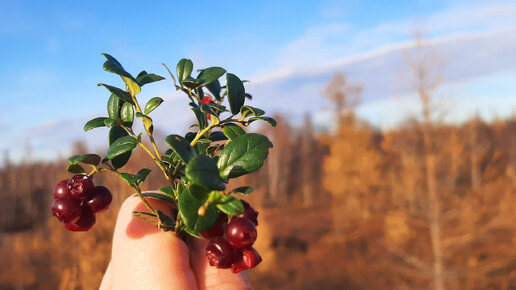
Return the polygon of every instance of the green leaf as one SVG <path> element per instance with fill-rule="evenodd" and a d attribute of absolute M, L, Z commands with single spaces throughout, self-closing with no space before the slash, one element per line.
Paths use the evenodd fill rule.
<path fill-rule="evenodd" d="M 132 99 L 131 94 L 119 88 L 108 85 L 107 84 L 99 83 L 98 86 L 100 86 L 104 87 L 113 94 L 114 94 L 120 98 L 121 100 L 134 104 L 133 100 Z"/>
<path fill-rule="evenodd" d="M 211 104 L 207 104 L 214 109 L 218 110 L 219 113 L 227 111 L 225 106 L 214 103 L 209 103 Z"/>
<path fill-rule="evenodd" d="M 200 200 L 194 197 L 186 187 L 180 194 L 178 202 L 178 208 L 181 215 L 183 221 L 186 227 L 195 234 L 208 230 L 216 221 L 219 215 L 219 212 L 216 207 L 212 205 L 208 206 L 204 215 L 199 217 L 198 212 L 199 208 L 205 204 L 205 200 Z"/>
<path fill-rule="evenodd" d="M 274 118 L 268 117 L 253 117 L 248 120 L 248 122 L 249 124 L 255 121 L 259 120 L 264 121 L 271 125 L 271 126 L 276 127 L 277 123 Z"/>
<path fill-rule="evenodd" d="M 141 73 L 140 73 L 136 79 L 140 86 L 144 86 L 146 84 L 163 80 L 165 79 L 164 77 L 154 74 L 148 74 L 144 71 Z M 145 72 L 145 74 L 141 74 L 144 72 Z"/>
<path fill-rule="evenodd" d="M 245 97 L 245 90 L 244 86 L 242 82 L 236 75 L 229 73 L 226 74 L 227 84 L 227 88 L 228 100 L 230 105 L 231 113 L 235 114 L 239 113 L 240 109 L 244 105 Z"/>
<path fill-rule="evenodd" d="M 118 139 L 110 146 L 106 153 L 106 158 L 108 159 L 112 159 L 124 153 L 132 151 L 137 145 L 137 142 L 135 138 L 131 136 L 126 136 Z"/>
<path fill-rule="evenodd" d="M 120 177 L 127 182 L 128 185 L 132 185 L 137 183 L 139 177 L 137 175 L 126 173 L 120 173 Z"/>
<path fill-rule="evenodd" d="M 201 79 L 194 79 L 190 77 L 188 78 L 183 80 L 182 84 L 187 87 L 193 89 L 197 88 L 203 84 L 203 80 Z"/>
<path fill-rule="evenodd" d="M 232 140 L 241 135 L 247 134 L 246 133 L 241 127 L 237 125 L 232 123 L 229 123 L 223 126 L 222 129 L 222 130 L 225 136 L 226 136 L 231 140 Z"/>
<path fill-rule="evenodd" d="M 243 186 L 234 189 L 229 193 L 232 193 L 242 195 L 247 195 L 251 194 L 254 190 L 252 187 L 248 186 Z"/>
<path fill-rule="evenodd" d="M 249 133 L 237 137 L 227 144 L 220 154 L 217 164 L 222 178 L 233 178 L 256 171 L 261 167 L 268 154 L 268 149 L 273 146 L 267 137 L 256 133 Z"/>
<path fill-rule="evenodd" d="M 159 223 L 157 228 L 164 229 L 167 231 L 172 230 L 175 228 L 175 221 L 170 217 L 164 213 L 160 210 L 157 209 L 156 212 L 158 215 Z"/>
<path fill-rule="evenodd" d="M 184 80 L 190 77 L 193 70 L 193 64 L 191 60 L 189 59 L 181 59 L 178 63 L 176 69 L 177 74 L 179 83 L 182 84 Z"/>
<path fill-rule="evenodd" d="M 170 135 L 165 138 L 166 143 L 173 149 L 173 151 L 177 153 L 181 159 L 185 164 L 189 163 L 191 159 L 195 157 L 197 155 L 193 148 L 191 147 L 189 142 L 184 138 L 182 136 L 176 135 Z"/>
<path fill-rule="evenodd" d="M 116 123 L 117 119 L 108 119 L 104 120 L 104 122 L 105 126 L 110 127 L 111 127 Z"/>
<path fill-rule="evenodd" d="M 192 158 L 186 167 L 185 172 L 186 177 L 192 182 L 203 187 L 207 189 L 216 190 L 225 190 L 225 184 L 224 180 L 220 176 L 215 161 L 209 157 L 204 155 L 200 155 Z"/>
<path fill-rule="evenodd" d="M 132 104 L 126 102 L 122 105 L 121 114 L 121 119 L 125 122 L 132 124 L 134 120 L 134 108 Z"/>
<path fill-rule="evenodd" d="M 153 170 L 146 168 L 142 168 L 144 169 L 139 170 L 137 174 L 138 178 L 139 176 L 138 183 L 143 183 L 151 172 Z"/>
<path fill-rule="evenodd" d="M 251 94 L 246 93 L 245 96 L 247 98 L 251 100 L 253 99 L 251 98 L 253 98 Z"/>
<path fill-rule="evenodd" d="M 213 82 L 218 79 L 226 73 L 226 70 L 220 67 L 210 67 L 200 71 L 202 72 L 198 75 L 197 79 L 202 79 L 203 81 L 202 85 L 204 86 Z"/>
<path fill-rule="evenodd" d="M 223 132 L 219 131 L 214 131 L 210 134 L 209 139 L 214 142 L 219 141 L 224 141 L 229 139 L 227 137 Z"/>
<path fill-rule="evenodd" d="M 206 87 L 217 100 L 221 100 L 221 96 L 220 94 L 221 90 L 221 86 L 219 81 L 217 80 L 214 81 L 206 85 Z"/>
<path fill-rule="evenodd" d="M 205 128 L 206 128 L 207 124 L 206 114 L 202 113 L 199 107 L 192 107 L 191 109 L 194 113 L 198 122 L 199 126 L 201 130 Z"/>
<path fill-rule="evenodd" d="M 109 132 L 109 144 L 110 146 L 119 139 L 125 136 L 128 136 L 128 133 L 122 127 L 118 125 L 113 125 L 115 126 L 112 126 Z M 132 151 L 130 151 L 116 157 L 110 161 L 115 169 L 121 168 L 127 163 L 130 158 Z"/>
<path fill-rule="evenodd" d="M 167 195 L 168 196 L 173 198 L 175 196 L 172 186 L 168 185 L 169 186 L 164 186 L 159 189 L 159 191 Z"/>
<path fill-rule="evenodd" d="M 119 75 L 127 86 L 132 95 L 135 95 L 141 92 L 140 86 L 135 78 L 122 67 L 122 66 L 115 58 L 108 54 L 102 52 L 102 54 L 107 60 L 103 66 L 104 70 Z"/>
<path fill-rule="evenodd" d="M 77 164 L 69 164 L 66 170 L 71 173 L 75 174 L 79 174 L 86 173 L 86 172 L 83 167 Z"/>
<path fill-rule="evenodd" d="M 216 203 L 216 207 L 223 212 L 229 215 L 238 215 L 243 213 L 245 209 L 241 201 L 229 195 L 221 195 L 220 200 Z"/>
<path fill-rule="evenodd" d="M 104 122 L 110 118 L 102 117 L 98 117 L 89 121 L 85 124 L 84 129 L 85 132 L 95 128 L 102 127 L 106 126 Z"/>
<path fill-rule="evenodd" d="M 142 114 L 143 113 L 136 112 L 136 117 L 141 118 L 143 123 L 146 130 L 148 130 L 152 132 L 153 126 L 153 122 L 151 118 L 146 115 Z"/>
<path fill-rule="evenodd" d="M 175 200 L 172 198 L 170 196 L 155 192 L 143 192 L 142 194 L 145 198 L 149 198 L 159 200 L 165 201 L 173 205 L 175 204 Z M 135 196 L 137 196 L 137 194 L 132 195 Z"/>
<path fill-rule="evenodd" d="M 194 183 L 191 183 L 188 187 L 189 190 L 192 195 L 196 198 L 200 200 L 206 200 L 211 190 L 203 188 L 203 187 Z"/>
<path fill-rule="evenodd" d="M 76 155 L 69 158 L 68 161 L 69 164 L 76 164 L 80 162 L 96 166 L 100 163 L 101 159 L 102 158 L 98 155 L 96 154 L 82 154 L 80 155 Z"/>
<path fill-rule="evenodd" d="M 109 118 L 114 120 L 118 119 L 119 115 L 119 105 L 120 99 L 117 95 L 113 94 L 111 94 L 107 104 L 107 109 Z"/>
<path fill-rule="evenodd" d="M 147 103 L 144 111 L 146 115 L 147 115 L 160 105 L 164 101 L 162 98 L 158 97 L 153 97 L 155 98 L 150 99 Z"/>
<path fill-rule="evenodd" d="M 216 116 L 217 118 L 217 116 L 213 110 L 212 109 L 210 105 L 206 104 L 201 104 L 200 108 L 201 110 L 201 112 Z"/>
<path fill-rule="evenodd" d="M 266 113 L 263 110 L 250 106 L 245 105 L 247 106 L 242 106 L 242 108 L 240 110 L 242 117 L 253 116 L 260 116 Z"/>
<path fill-rule="evenodd" d="M 145 222 L 156 226 L 158 222 L 158 217 L 155 215 L 151 213 L 135 211 L 133 211 L 132 214 L 136 217 Z"/>

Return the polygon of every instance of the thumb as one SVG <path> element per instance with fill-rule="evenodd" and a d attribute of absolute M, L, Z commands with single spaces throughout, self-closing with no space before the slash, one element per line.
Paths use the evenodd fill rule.
<path fill-rule="evenodd" d="M 101 289 L 197 289 L 196 278 L 190 266 L 188 246 L 180 239 L 171 233 L 165 233 L 150 224 L 144 222 L 132 215 L 132 211 L 148 211 L 139 198 L 129 197 L 121 206 L 114 233 L 112 252 L 112 259 L 101 286 Z M 169 212 L 171 208 L 164 202 L 153 200 L 148 200 L 154 208 Z"/>

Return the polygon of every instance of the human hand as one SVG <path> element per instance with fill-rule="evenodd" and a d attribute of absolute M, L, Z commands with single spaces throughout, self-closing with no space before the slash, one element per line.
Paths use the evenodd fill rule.
<path fill-rule="evenodd" d="M 210 267 L 204 252 L 206 241 L 188 236 L 186 243 L 171 233 L 163 232 L 152 225 L 142 221 L 132 215 L 132 211 L 146 211 L 145 207 L 137 197 L 130 197 L 122 204 L 117 220 L 113 240 L 111 261 L 107 269 L 100 287 L 101 290 L 134 289 L 245 289 L 252 289 L 250 285 L 245 271 L 234 275 L 229 269 L 218 269 L 214 267 Z M 152 206 L 163 211 L 170 211 L 169 204 L 155 200 L 149 200 Z"/>

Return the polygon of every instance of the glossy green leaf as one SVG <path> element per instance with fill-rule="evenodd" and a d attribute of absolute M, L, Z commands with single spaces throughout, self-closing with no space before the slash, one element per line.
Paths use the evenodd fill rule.
<path fill-rule="evenodd" d="M 140 86 L 144 86 L 146 84 L 155 82 L 160 81 L 165 79 L 164 77 L 154 74 L 148 74 L 144 71 L 141 73 L 140 73 L 136 79 Z M 145 72 L 145 74 L 141 74 L 144 72 Z"/>
<path fill-rule="evenodd" d="M 189 59 L 181 59 L 178 63 L 176 69 L 176 71 L 178 78 L 179 83 L 182 84 L 184 80 L 190 77 L 193 70 L 193 64 L 191 60 Z"/>
<path fill-rule="evenodd" d="M 216 203 L 216 207 L 221 211 L 229 215 L 239 215 L 243 213 L 245 209 L 241 201 L 229 195 L 220 195 L 220 200 Z"/>
<path fill-rule="evenodd" d="M 111 127 L 116 124 L 117 119 L 108 119 L 104 120 L 104 122 L 105 126 L 110 127 Z"/>
<path fill-rule="evenodd" d="M 102 127 L 106 126 L 104 122 L 110 118 L 102 117 L 97 117 L 87 122 L 84 126 L 84 130 L 85 132 L 95 128 Z"/>
<path fill-rule="evenodd" d="M 137 174 L 136 174 L 138 177 L 138 183 L 143 183 L 151 172 L 153 170 L 146 168 L 142 168 L 144 169 L 139 170 Z"/>
<path fill-rule="evenodd" d="M 146 115 L 147 115 L 159 106 L 164 101 L 162 98 L 158 97 L 153 97 L 155 98 L 150 99 L 147 103 L 144 111 Z"/>
<path fill-rule="evenodd" d="M 188 78 L 183 80 L 182 84 L 187 87 L 193 89 L 200 87 L 203 83 L 203 80 L 201 79 L 194 79 L 190 77 Z"/>
<path fill-rule="evenodd" d="M 261 167 L 268 154 L 268 150 L 273 146 L 267 137 L 256 133 L 249 133 L 237 137 L 227 144 L 220 154 L 217 164 L 222 178 L 233 178 L 256 171 Z"/>
<path fill-rule="evenodd" d="M 136 112 L 136 117 L 141 118 L 144 125 L 145 129 L 150 131 L 152 133 L 153 123 L 152 119 L 148 116 L 138 112 Z"/>
<path fill-rule="evenodd" d="M 121 100 L 134 104 L 133 100 L 132 99 L 131 94 L 119 88 L 108 85 L 107 84 L 99 83 L 98 86 L 100 86 L 104 87 L 113 94 L 114 94 L 120 98 Z"/>
<path fill-rule="evenodd" d="M 225 184 L 224 180 L 220 176 L 215 161 L 209 157 L 204 155 L 200 155 L 191 159 L 187 165 L 185 171 L 185 175 L 190 181 L 207 189 L 216 190 L 225 190 Z"/>
<path fill-rule="evenodd" d="M 245 90 L 244 86 L 242 82 L 236 75 L 229 73 L 226 74 L 227 84 L 227 88 L 228 100 L 230 105 L 230 109 L 233 114 L 239 113 L 240 109 L 244 105 L 245 97 Z"/>
<path fill-rule="evenodd" d="M 248 186 L 243 186 L 234 189 L 229 193 L 232 193 L 242 195 L 246 195 L 250 194 L 255 190 L 252 187 Z"/>
<path fill-rule="evenodd" d="M 123 121 L 129 123 L 127 124 L 132 124 L 134 120 L 134 108 L 132 104 L 125 102 L 122 106 L 121 113 L 120 111 L 121 118 Z"/>
<path fill-rule="evenodd" d="M 197 79 L 201 79 L 203 80 L 202 85 L 204 86 L 213 82 L 223 76 L 226 72 L 226 70 L 220 67 L 210 67 L 200 71 L 202 72 L 198 75 Z"/>
<path fill-rule="evenodd" d="M 69 164 L 66 170 L 71 173 L 74 174 L 81 174 L 86 173 L 85 169 L 81 166 L 77 164 Z"/>
<path fill-rule="evenodd" d="M 104 53 L 102 54 L 107 60 L 103 66 L 104 70 L 119 75 L 127 86 L 132 95 L 135 95 L 141 92 L 140 86 L 135 78 L 123 68 L 121 64 L 113 57 L 108 54 Z"/>
<path fill-rule="evenodd" d="M 217 116 L 214 111 L 213 111 L 211 106 L 207 104 L 201 104 L 200 108 L 201 110 L 201 112 L 206 113 L 208 114 Z"/>
<path fill-rule="evenodd" d="M 263 110 L 250 106 L 245 105 L 247 106 L 242 106 L 242 109 L 241 107 L 240 112 L 243 117 L 252 116 L 260 116 L 266 113 Z"/>
<path fill-rule="evenodd" d="M 277 123 L 276 120 L 270 117 L 253 117 L 248 120 L 248 123 L 251 123 L 258 120 L 264 121 L 271 125 L 272 127 L 276 127 Z"/>
<path fill-rule="evenodd" d="M 107 109 L 109 118 L 114 120 L 118 119 L 119 115 L 119 105 L 120 99 L 117 95 L 113 94 L 111 94 L 107 104 Z"/>
<path fill-rule="evenodd" d="M 175 226 L 175 221 L 170 217 L 164 213 L 160 210 L 157 209 L 156 212 L 158 215 L 159 222 L 158 227 L 167 231 L 174 230 Z"/>
<path fill-rule="evenodd" d="M 219 131 L 214 131 L 210 134 L 209 139 L 214 142 L 219 141 L 224 141 L 229 139 L 227 137 L 223 132 Z"/>
<path fill-rule="evenodd" d="M 212 107 L 212 110 L 217 110 L 219 114 L 222 112 L 228 111 L 227 110 L 225 106 L 214 103 L 209 103 L 211 104 L 207 104 L 211 107 Z"/>
<path fill-rule="evenodd" d="M 198 122 L 198 124 L 201 130 L 207 127 L 207 119 L 205 113 L 202 113 L 199 107 L 192 107 L 191 109 L 194 113 Z"/>
<path fill-rule="evenodd" d="M 151 213 L 137 211 L 133 211 L 132 214 L 137 218 L 145 222 L 153 225 L 157 225 L 158 223 L 158 217 L 155 215 Z"/>
<path fill-rule="evenodd" d="M 190 145 L 190 143 L 186 139 L 181 136 L 177 135 L 170 135 L 165 138 L 166 143 L 173 149 L 173 151 L 177 153 L 181 159 L 185 164 L 189 163 L 191 159 L 195 157 L 197 155 L 194 150 Z"/>
<path fill-rule="evenodd" d="M 149 198 L 159 200 L 165 201 L 171 204 L 175 204 L 175 200 L 174 199 L 167 195 L 155 192 L 143 192 L 142 194 L 145 198 Z M 138 195 L 136 194 L 132 195 L 135 197 Z"/>
<path fill-rule="evenodd" d="M 220 94 L 221 90 L 221 86 L 219 81 L 217 80 L 214 81 L 206 85 L 207 90 L 208 89 L 215 99 L 220 100 L 221 100 L 221 96 Z"/>
<path fill-rule="evenodd" d="M 106 158 L 108 159 L 112 159 L 124 153 L 131 151 L 136 147 L 137 143 L 135 138 L 131 136 L 126 136 L 120 138 L 113 143 L 109 148 L 106 153 Z"/>
<path fill-rule="evenodd" d="M 246 133 L 241 127 L 237 125 L 232 123 L 227 123 L 222 129 L 223 133 L 231 140 L 232 140 L 241 135 L 247 134 Z"/>
<path fill-rule="evenodd" d="M 159 191 L 163 193 L 168 196 L 173 198 L 175 196 L 172 186 L 168 185 L 166 186 L 164 186 L 159 189 Z"/>
<path fill-rule="evenodd" d="M 80 155 L 76 155 L 69 158 L 68 161 L 69 164 L 76 164 L 80 162 L 96 166 L 100 163 L 101 159 L 102 158 L 98 155 L 96 154 L 82 154 Z"/>
<path fill-rule="evenodd" d="M 125 136 L 128 136 L 128 133 L 122 127 L 118 125 L 113 125 L 115 126 L 112 126 L 109 132 L 109 143 L 110 147 L 116 140 Z M 127 163 L 130 158 L 132 151 L 130 151 L 116 157 L 111 160 L 113 167 L 117 169 L 122 167 Z"/>
<path fill-rule="evenodd" d="M 206 231 L 208 229 L 215 223 L 219 215 L 218 209 L 213 205 L 208 206 L 204 215 L 199 217 L 198 212 L 199 208 L 205 204 L 205 200 L 200 200 L 194 197 L 186 187 L 180 194 L 178 202 L 178 208 L 185 226 L 193 233 L 197 234 L 197 233 Z"/>
<path fill-rule="evenodd" d="M 191 183 L 188 187 L 189 190 L 192 195 L 196 198 L 200 200 L 206 200 L 211 190 L 203 188 L 203 187 L 194 183 Z"/>
<path fill-rule="evenodd" d="M 120 176 L 128 185 L 132 185 L 137 183 L 139 177 L 137 175 L 126 173 L 120 173 Z"/>

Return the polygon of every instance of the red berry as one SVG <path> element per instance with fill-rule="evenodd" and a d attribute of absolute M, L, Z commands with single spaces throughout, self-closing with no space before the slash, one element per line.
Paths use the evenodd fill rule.
<path fill-rule="evenodd" d="M 96 186 L 91 189 L 87 191 L 86 196 L 87 196 L 85 201 L 86 203 L 94 213 L 100 212 L 108 209 L 111 203 L 112 199 L 112 193 L 107 187 L 103 186 Z"/>
<path fill-rule="evenodd" d="M 233 273 L 237 273 L 243 270 L 250 269 L 256 267 L 262 260 L 261 256 L 258 253 L 254 248 L 250 247 L 243 250 L 242 251 L 242 259 L 232 265 L 231 269 Z"/>
<path fill-rule="evenodd" d="M 201 99 L 201 103 L 205 104 L 209 104 L 212 103 L 212 100 L 210 96 L 204 96 L 202 100 Z"/>
<path fill-rule="evenodd" d="M 86 175 L 74 175 L 69 181 L 69 191 L 74 198 L 83 199 L 87 198 L 86 197 L 86 192 L 90 189 L 94 187 L 94 184 L 91 178 Z"/>
<path fill-rule="evenodd" d="M 249 219 L 240 217 L 234 217 L 228 225 L 226 232 L 227 238 L 229 242 L 233 247 L 238 248 L 245 248 L 251 246 L 255 241 L 257 237 L 257 231 L 255 226 Z"/>
<path fill-rule="evenodd" d="M 245 210 L 243 215 L 240 216 L 248 219 L 256 226 L 258 226 L 258 223 L 257 218 L 259 213 L 251 207 L 249 203 L 248 204 L 245 200 L 241 200 Z"/>
<path fill-rule="evenodd" d="M 227 240 L 220 236 L 214 238 L 209 241 L 205 252 L 210 265 L 219 268 L 230 268 L 232 264 L 241 259 L 242 252 L 239 250 L 232 247 Z"/>
<path fill-rule="evenodd" d="M 65 224 L 65 228 L 71 231 L 87 231 L 93 227 L 96 221 L 95 215 L 91 209 L 88 206 L 84 205 L 81 207 L 81 211 L 80 218 L 74 223 L 67 223 Z"/>
<path fill-rule="evenodd" d="M 227 215 L 223 214 L 221 215 L 220 215 L 215 224 L 209 229 L 208 230 L 201 233 L 199 234 L 205 239 L 210 239 L 214 237 L 221 236 L 223 236 L 227 219 Z"/>
<path fill-rule="evenodd" d="M 52 206 L 52 210 L 53 216 L 57 217 L 61 222 L 69 223 L 74 221 L 80 216 L 81 212 L 81 202 L 75 198 L 65 196 L 57 199 L 53 202 Z"/>
<path fill-rule="evenodd" d="M 69 195 L 68 184 L 68 180 L 62 180 L 55 186 L 53 194 L 56 199 L 62 197 Z"/>

